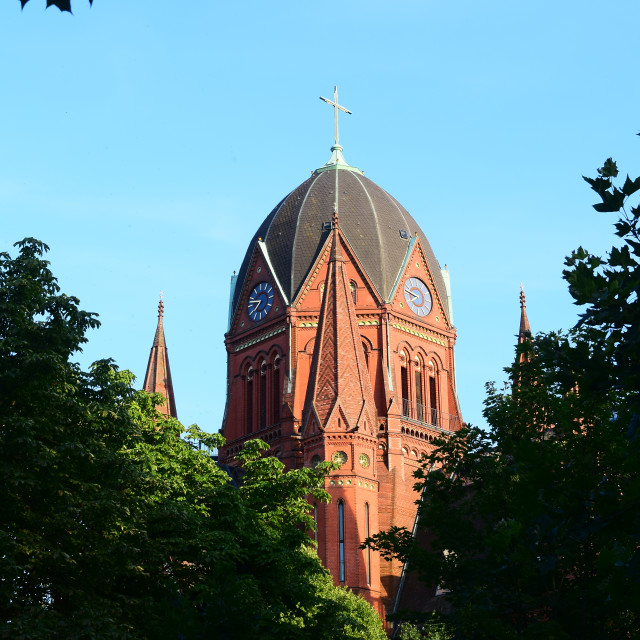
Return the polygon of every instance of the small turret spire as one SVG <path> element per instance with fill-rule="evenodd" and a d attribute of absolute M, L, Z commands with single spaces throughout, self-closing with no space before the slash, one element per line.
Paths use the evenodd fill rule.
<path fill-rule="evenodd" d="M 526 311 L 526 300 L 522 283 L 520 284 L 520 302 L 521 312 L 519 332 L 517 338 L 517 344 L 520 345 L 531 340 L 532 334 Z M 519 362 L 530 362 L 530 350 L 522 350 L 519 355 Z"/>
<path fill-rule="evenodd" d="M 331 252 L 331 262 L 335 262 L 337 261 L 344 262 L 344 258 L 340 247 L 339 232 L 339 216 L 337 210 L 333 212 L 332 220 L 333 236 Z"/>
<path fill-rule="evenodd" d="M 164 304 L 162 290 L 158 307 L 158 321 L 155 335 L 149 358 L 143 386 L 144 390 L 150 393 L 161 393 L 166 399 L 166 403 L 157 409 L 162 413 L 177 418 L 169 361 L 163 326 Z"/>
<path fill-rule="evenodd" d="M 526 311 L 526 299 L 522 283 L 521 282 L 520 289 L 520 300 L 521 314 L 519 331 L 518 338 L 518 343 L 522 343 L 527 338 L 531 337 L 531 330 Z"/>

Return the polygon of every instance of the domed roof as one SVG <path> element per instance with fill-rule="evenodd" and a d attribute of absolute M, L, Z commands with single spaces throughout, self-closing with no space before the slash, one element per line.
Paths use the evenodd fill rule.
<path fill-rule="evenodd" d="M 446 304 L 446 290 L 440 267 L 424 234 L 415 220 L 398 201 L 356 169 L 344 163 L 339 148 L 334 147 L 334 153 L 329 163 L 314 172 L 312 176 L 286 196 L 271 212 L 263 222 L 252 239 L 239 272 L 233 300 L 233 310 L 237 305 L 252 255 L 259 238 L 265 243 L 271 264 L 289 302 L 294 299 L 326 241 L 330 232 L 333 213 L 338 208 L 340 228 L 380 296 L 385 301 L 389 300 L 407 255 L 407 251 L 412 238 L 418 234 L 441 299 Z"/>

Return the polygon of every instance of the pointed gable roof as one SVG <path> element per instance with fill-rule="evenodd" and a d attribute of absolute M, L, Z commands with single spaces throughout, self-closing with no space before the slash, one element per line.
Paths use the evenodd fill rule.
<path fill-rule="evenodd" d="M 143 389 L 150 393 L 160 393 L 166 398 L 166 402 L 163 406 L 158 406 L 158 410 L 163 414 L 177 418 L 174 394 L 167 350 L 163 326 L 163 318 L 164 304 L 161 296 L 158 308 L 158 322 L 153 344 L 151 349 L 144 381 Z"/>
<path fill-rule="evenodd" d="M 314 414 L 323 429 L 349 430 L 366 427 L 370 433 L 374 428 L 377 415 L 353 300 L 341 245 L 345 244 L 338 223 L 338 216 L 334 213 L 331 254 L 313 356 L 305 410 L 307 424 Z"/>

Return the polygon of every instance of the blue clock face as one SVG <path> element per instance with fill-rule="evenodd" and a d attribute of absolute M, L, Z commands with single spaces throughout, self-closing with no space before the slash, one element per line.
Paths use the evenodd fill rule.
<path fill-rule="evenodd" d="M 421 317 L 428 315 L 432 307 L 432 297 L 425 283 L 420 279 L 412 277 L 407 280 L 405 284 L 404 291 L 405 299 L 410 309 L 417 315 Z"/>
<path fill-rule="evenodd" d="M 250 295 L 248 303 L 248 313 L 251 320 L 256 321 L 262 320 L 268 313 L 272 306 L 274 298 L 274 291 L 272 285 L 266 282 L 262 282 L 255 286 Z"/>

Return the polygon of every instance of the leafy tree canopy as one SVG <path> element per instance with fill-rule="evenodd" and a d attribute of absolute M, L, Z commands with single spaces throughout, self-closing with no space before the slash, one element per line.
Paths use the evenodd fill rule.
<path fill-rule="evenodd" d="M 107 360 L 97 362 L 86 372 L 70 360 L 86 341 L 85 331 L 99 324 L 94 314 L 79 310 L 77 299 L 63 294 L 43 257 L 47 246 L 29 238 L 18 244 L 18 256 L 0 253 L 0 576 L 0 637 L 37 639 L 62 638 L 277 638 L 364 639 L 385 637 L 377 614 L 364 600 L 335 585 L 321 566 L 307 532 L 313 527 L 308 499 L 325 500 L 324 479 L 332 464 L 286 472 L 280 461 L 263 455 L 268 445 L 258 440 L 247 443 L 239 459 L 245 473 L 239 488 L 232 486 L 228 475 L 217 466 L 206 450 L 221 445 L 220 436 L 203 433 L 195 425 L 185 430 L 177 420 L 163 416 L 155 408 L 163 398 L 132 389 L 133 376 Z"/>
<path fill-rule="evenodd" d="M 575 331 L 540 335 L 519 347 L 507 390 L 489 384 L 485 412 L 490 431 L 469 427 L 439 442 L 418 471 L 416 489 L 421 492 L 420 523 L 430 534 L 430 547 L 418 546 L 409 531 L 396 529 L 375 535 L 369 542 L 386 556 L 408 561 L 432 590 L 439 585 L 450 612 L 436 621 L 417 612 L 409 615 L 427 637 L 444 636 L 491 640 L 523 638 L 567 639 L 640 637 L 640 473 L 640 439 L 637 434 L 640 411 L 640 239 L 639 234 L 640 208 L 630 202 L 640 189 L 640 178 L 619 180 L 617 164 L 609 158 L 595 178 L 584 178 L 600 198 L 595 211 L 619 213 L 614 231 L 619 239 L 606 257 L 595 256 L 580 247 L 567 260 L 564 275 L 576 304 L 585 308 Z"/>

